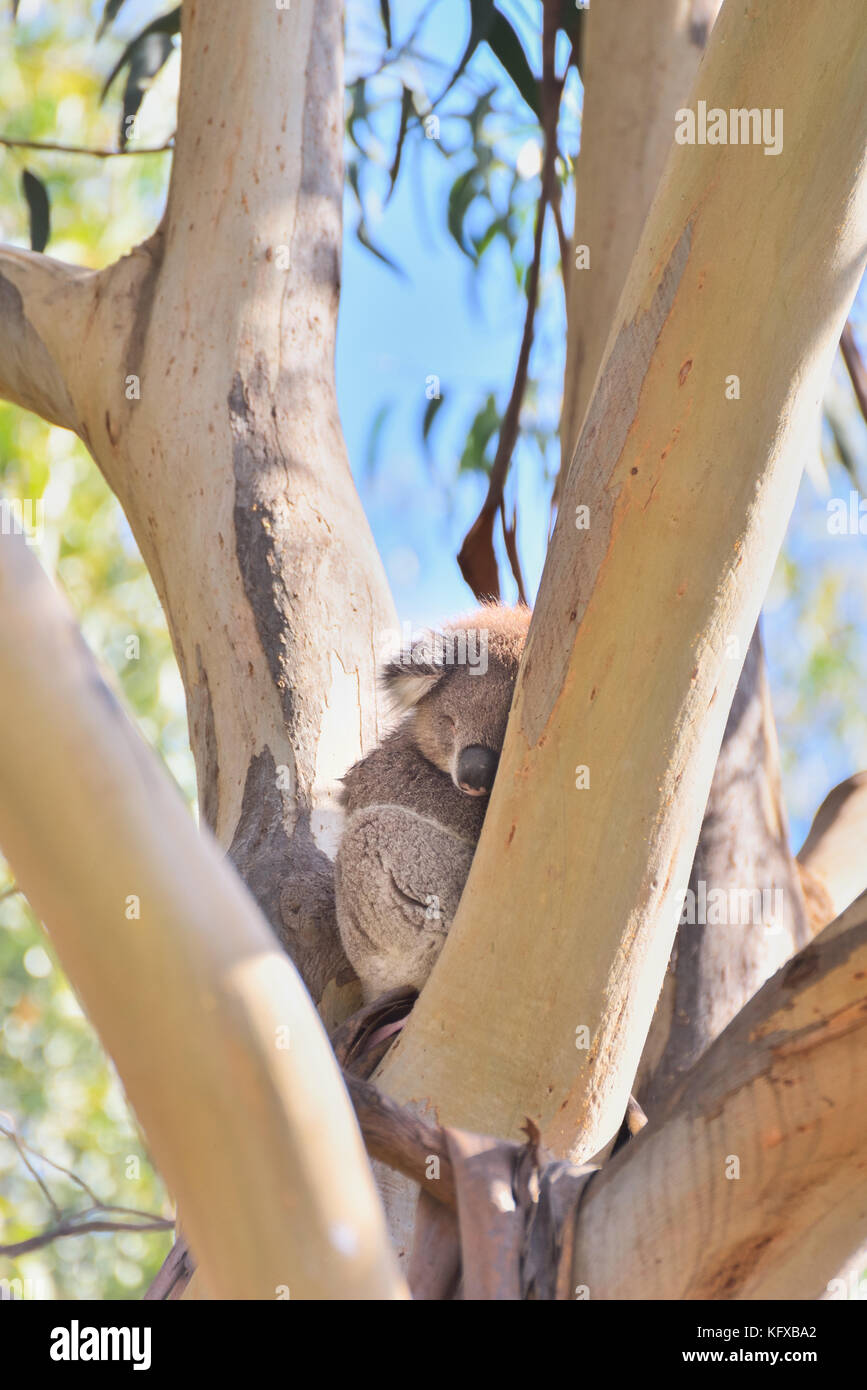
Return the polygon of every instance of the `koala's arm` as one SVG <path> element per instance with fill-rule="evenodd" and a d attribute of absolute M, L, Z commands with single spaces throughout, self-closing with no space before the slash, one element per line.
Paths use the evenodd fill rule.
<path fill-rule="evenodd" d="M 478 841 L 485 812 L 483 799 L 467 797 L 458 790 L 450 777 L 435 767 L 422 756 L 405 729 L 400 728 L 386 738 L 382 744 L 350 769 L 343 779 L 342 803 L 349 816 L 367 806 L 395 805 L 403 807 L 442 826 L 473 842 Z"/>
<path fill-rule="evenodd" d="M 365 1003 L 390 989 L 407 983 L 421 989 L 441 949 L 457 909 L 475 849 L 475 840 L 466 838 L 434 820 L 405 807 L 392 804 L 372 804 L 351 813 L 342 838 L 335 865 L 337 920 L 344 949 L 361 982 Z"/>

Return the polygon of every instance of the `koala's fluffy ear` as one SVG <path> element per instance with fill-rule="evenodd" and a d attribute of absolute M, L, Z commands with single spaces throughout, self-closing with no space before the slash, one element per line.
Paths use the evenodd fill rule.
<path fill-rule="evenodd" d="M 437 655 L 441 653 L 444 640 L 440 634 L 431 633 L 414 645 L 411 652 L 404 652 L 384 666 L 381 677 L 382 684 L 396 708 L 405 713 L 417 705 L 423 697 L 431 691 L 443 677 L 445 669 L 441 658 L 437 661 Z"/>

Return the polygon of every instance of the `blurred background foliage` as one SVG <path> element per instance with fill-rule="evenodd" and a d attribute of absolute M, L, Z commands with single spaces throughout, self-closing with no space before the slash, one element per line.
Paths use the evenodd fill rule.
<path fill-rule="evenodd" d="M 484 496 L 520 340 L 541 170 L 542 142 L 534 75 L 541 71 L 539 0 L 365 0 L 350 0 L 347 17 L 346 240 L 338 363 L 339 394 L 350 458 L 403 618 L 424 623 L 472 603 L 453 557 Z M 48 255 L 96 268 L 111 262 L 153 231 L 164 204 L 171 154 L 134 152 L 172 140 L 179 68 L 176 9 L 151 0 L 21 0 L 16 18 L 0 16 L 0 142 L 30 140 L 128 153 L 107 159 L 0 143 L 0 240 L 23 246 L 47 240 Z M 839 359 L 829 391 L 821 437 L 805 441 L 806 475 L 765 610 L 765 633 L 795 847 L 825 791 L 852 771 L 867 766 L 867 722 L 862 695 L 867 672 L 867 535 L 830 536 L 825 501 L 858 487 L 867 459 L 867 434 Z M 42 503 L 41 561 L 69 599 L 88 642 L 139 728 L 194 805 L 195 783 L 182 691 L 161 609 L 122 512 L 80 443 L 67 433 L 0 402 L 0 496 Z M 171 1209 L 112 1068 L 65 980 L 47 939 L 0 862 L 0 1127 L 13 1128 L 36 1151 L 80 1176 L 103 1202 L 167 1216 Z M 549 217 L 543 248 L 535 340 L 507 498 L 521 522 L 518 541 L 531 596 L 541 573 L 559 454 L 557 434 L 565 344 L 560 240 Z M 38 1297 L 140 1298 L 170 1245 L 168 1234 L 123 1233 L 66 1237 L 17 1260 L 0 1259 L 0 1280 L 21 1278 Z M 52 1207 L 14 1144 L 0 1132 L 0 1245 L 28 1239 L 53 1223 Z M 556 172 L 567 236 L 572 225 L 571 163 L 580 141 L 580 35 L 577 15 L 566 5 L 557 44 L 558 72 L 565 73 Z M 29 1156 L 64 1213 L 90 1205 L 74 1182 Z M 863 292 L 852 320 L 864 346 Z M 508 564 L 498 538 L 500 569 L 509 595 Z"/>

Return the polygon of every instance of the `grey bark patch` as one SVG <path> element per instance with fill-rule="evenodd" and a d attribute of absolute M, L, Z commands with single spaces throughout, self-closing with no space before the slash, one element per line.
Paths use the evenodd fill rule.
<path fill-rule="evenodd" d="M 219 806 L 219 762 L 215 719 L 207 673 L 202 662 L 200 646 L 197 642 L 195 649 L 197 671 L 195 684 L 191 685 L 189 691 L 189 715 L 193 747 L 198 751 L 199 803 L 204 822 L 213 830 L 217 825 Z"/>
<path fill-rule="evenodd" d="M 277 767 L 269 749 L 252 759 L 246 779 L 239 822 L 228 853 L 231 860 L 260 907 L 279 940 L 296 965 L 315 1002 L 319 1001 L 329 980 L 336 977 L 338 985 L 355 978 L 341 947 L 336 925 L 333 865 L 314 843 L 308 810 L 300 810 L 291 836 L 284 827 L 283 799 L 277 780 Z"/>
<path fill-rule="evenodd" d="M 263 360 L 258 356 L 248 384 L 236 371 L 227 402 L 233 443 L 233 466 L 235 478 L 235 497 L 233 515 L 237 558 L 246 595 L 274 685 L 279 693 L 285 722 L 290 734 L 296 724 L 292 688 L 286 670 L 287 646 L 291 639 L 290 603 L 283 576 L 283 557 L 276 542 L 285 535 L 285 526 L 277 512 L 274 482 L 270 475 L 274 463 L 282 457 L 271 405 L 271 390 Z"/>

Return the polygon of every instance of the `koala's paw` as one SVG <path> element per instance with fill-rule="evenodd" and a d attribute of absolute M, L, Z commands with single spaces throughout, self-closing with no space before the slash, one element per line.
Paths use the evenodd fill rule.
<path fill-rule="evenodd" d="M 368 806 L 349 817 L 335 864 L 337 919 L 344 950 L 362 983 L 365 1001 L 400 985 L 413 985 L 420 990 L 431 970 L 454 917 L 473 856 L 474 846 L 438 823 L 398 806 Z"/>

